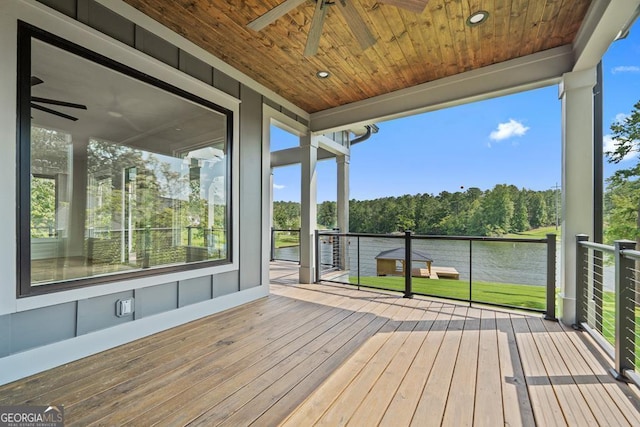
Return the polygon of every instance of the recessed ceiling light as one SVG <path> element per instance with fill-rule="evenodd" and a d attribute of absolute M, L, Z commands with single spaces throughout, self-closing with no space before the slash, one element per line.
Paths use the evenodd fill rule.
<path fill-rule="evenodd" d="M 108 111 L 107 114 L 112 117 L 116 118 L 120 118 L 124 116 L 121 113 L 112 111 Z"/>
<path fill-rule="evenodd" d="M 489 16 L 489 12 L 482 10 L 480 10 L 470 15 L 467 19 L 467 25 L 472 26 L 480 25 L 481 24 L 487 20 Z"/>
<path fill-rule="evenodd" d="M 330 75 L 331 74 L 327 71 L 323 70 L 316 72 L 316 76 L 321 79 L 325 79 L 329 77 Z"/>

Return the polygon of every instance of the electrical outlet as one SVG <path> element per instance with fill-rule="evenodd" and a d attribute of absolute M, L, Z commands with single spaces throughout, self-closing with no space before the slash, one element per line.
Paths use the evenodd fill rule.
<path fill-rule="evenodd" d="M 116 317 L 123 317 L 128 316 L 133 314 L 134 310 L 134 301 L 132 297 L 127 299 L 117 300 L 116 305 Z"/>

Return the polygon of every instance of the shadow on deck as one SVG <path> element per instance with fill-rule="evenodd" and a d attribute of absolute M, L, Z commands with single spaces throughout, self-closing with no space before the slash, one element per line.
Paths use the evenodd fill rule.
<path fill-rule="evenodd" d="M 0 405 L 37 404 L 64 404 L 67 425 L 220 425 L 299 426 L 320 425 L 393 426 L 416 425 L 640 425 L 636 389 L 616 381 L 606 373 L 610 364 L 585 335 L 538 317 L 417 298 L 407 300 L 395 295 L 331 285 L 299 285 L 292 282 L 299 266 L 290 263 L 289 274 L 284 267 L 273 272 L 270 296 L 51 370 L 0 388 Z"/>

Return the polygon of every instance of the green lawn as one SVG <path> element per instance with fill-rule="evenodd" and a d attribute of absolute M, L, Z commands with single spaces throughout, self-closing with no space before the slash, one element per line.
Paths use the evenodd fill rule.
<path fill-rule="evenodd" d="M 526 231 L 519 233 L 511 233 L 502 237 L 509 238 L 546 238 L 546 234 L 555 234 L 557 235 L 556 239 L 559 240 L 561 236 L 561 230 L 560 226 L 556 231 L 556 226 L 551 226 L 547 227 L 543 227 Z"/>
<path fill-rule="evenodd" d="M 285 234 L 285 232 L 275 232 L 275 247 L 277 248 L 293 246 L 298 246 L 300 243 L 299 237 L 299 233 L 295 232 L 291 234 Z"/>
<path fill-rule="evenodd" d="M 498 283 L 494 282 L 474 281 L 472 285 L 472 301 L 541 310 L 546 308 L 546 294 L 544 286 L 539 286 Z M 469 282 L 465 280 L 441 279 L 436 280 L 413 277 L 412 282 L 413 293 L 433 295 L 444 298 L 469 299 Z M 367 286 L 402 291 L 404 290 L 404 277 L 384 276 L 361 277 L 361 284 Z M 357 284 L 357 277 L 350 277 L 351 284 Z"/>

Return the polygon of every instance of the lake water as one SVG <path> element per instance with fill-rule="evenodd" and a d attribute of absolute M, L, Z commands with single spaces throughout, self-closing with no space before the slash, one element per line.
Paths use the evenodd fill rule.
<path fill-rule="evenodd" d="M 515 283 L 542 286 L 546 286 L 546 244 L 536 243 L 492 242 L 476 241 L 472 242 L 466 241 L 438 240 L 423 240 L 413 239 L 412 248 L 429 255 L 433 260 L 432 266 L 453 267 L 460 273 L 460 280 L 469 280 L 470 275 L 474 280 L 504 283 Z M 352 275 L 356 276 L 359 262 L 361 276 L 376 276 L 376 256 L 382 251 L 404 247 L 404 240 L 380 237 L 373 238 L 367 237 L 350 237 L 348 241 L 349 264 Z M 294 247 L 276 249 L 276 259 L 299 260 L 299 247 Z M 333 244 L 324 241 L 321 245 L 322 264 L 331 264 Z M 559 272 L 559 248 L 558 246 L 556 265 L 556 271 Z"/>

